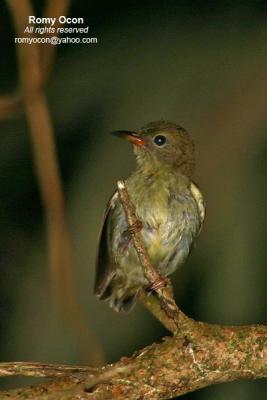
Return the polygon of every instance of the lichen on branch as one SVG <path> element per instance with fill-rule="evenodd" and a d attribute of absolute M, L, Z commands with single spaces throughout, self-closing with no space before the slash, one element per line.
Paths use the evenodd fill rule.
<path fill-rule="evenodd" d="M 182 335 L 178 333 L 172 337 L 165 338 L 160 344 L 153 344 L 136 353 L 130 358 L 123 358 L 116 364 L 84 371 L 66 370 L 65 378 L 22 389 L 0 393 L 1 400 L 11 399 L 16 400 L 27 398 L 39 400 L 50 399 L 88 399 L 101 400 L 108 399 L 151 400 L 170 399 L 199 389 L 213 384 L 242 379 L 253 379 L 267 377 L 267 326 L 256 326 L 230 327 L 194 322 L 190 334 L 186 340 Z M 98 377 L 88 391 L 85 382 L 94 377 Z M 5 369 L 0 365 L 0 374 Z M 110 373 L 114 368 L 114 374 Z"/>

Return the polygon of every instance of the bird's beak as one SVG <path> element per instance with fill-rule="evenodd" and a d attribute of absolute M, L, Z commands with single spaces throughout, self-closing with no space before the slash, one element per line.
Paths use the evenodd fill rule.
<path fill-rule="evenodd" d="M 136 132 L 128 131 L 114 131 L 116 132 L 112 132 L 112 134 L 120 138 L 126 139 L 127 140 L 135 145 L 139 147 L 143 147 L 145 144 L 145 140 L 140 137 Z"/>

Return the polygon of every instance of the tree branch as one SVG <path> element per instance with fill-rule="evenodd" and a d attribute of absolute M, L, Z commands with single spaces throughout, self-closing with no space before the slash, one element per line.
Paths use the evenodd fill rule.
<path fill-rule="evenodd" d="M 53 395 L 58 399 L 66 400 L 71 399 L 88 399 L 101 400 L 108 399 L 151 400 L 170 399 L 210 385 L 225 382 L 241 379 L 253 379 L 267 377 L 267 326 L 257 326 L 229 327 L 195 322 L 186 341 L 180 333 L 170 338 L 165 338 L 162 343 L 149 346 L 136 353 L 130 358 L 123 358 L 118 363 L 101 368 L 75 371 L 75 366 L 70 371 L 71 377 L 23 389 L 1 392 L 1 400 L 10 399 L 17 400 L 26 398 L 40 400 L 48 399 Z M 10 364 L 0 365 L 0 375 L 6 369 L 10 370 Z M 95 383 L 88 392 L 88 379 Z M 46 372 L 44 365 L 40 368 Z M 110 375 L 105 375 L 108 370 Z M 53 368 L 57 371 L 57 365 Z M 45 376 L 51 376 L 48 372 Z M 114 374 L 110 372 L 115 369 Z"/>
<path fill-rule="evenodd" d="M 4 363 L 0 363 L 0 376 L 18 376 L 41 377 L 59 377 L 80 374 L 87 374 L 93 372 L 95 373 L 95 369 L 85 366 L 75 366 L 56 364 L 47 364 L 35 362 L 8 362 Z"/>

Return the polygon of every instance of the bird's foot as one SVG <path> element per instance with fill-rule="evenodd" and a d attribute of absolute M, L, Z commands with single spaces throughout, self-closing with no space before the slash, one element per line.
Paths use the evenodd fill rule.
<path fill-rule="evenodd" d="M 156 291 L 169 285 L 170 281 L 169 278 L 163 277 L 159 277 L 161 278 L 156 279 L 149 288 L 149 291 Z"/>
<path fill-rule="evenodd" d="M 132 235 L 136 233 L 140 232 L 143 227 L 143 223 L 139 220 L 136 220 L 136 222 L 128 227 L 123 233 L 122 236 L 123 240 L 123 244 L 121 246 L 121 250 L 124 251 L 127 249 L 131 241 Z"/>
<path fill-rule="evenodd" d="M 129 226 L 127 230 L 131 235 L 137 233 L 138 233 L 142 230 L 143 226 L 143 225 L 142 221 L 138 220 L 136 220 L 133 224 Z"/>

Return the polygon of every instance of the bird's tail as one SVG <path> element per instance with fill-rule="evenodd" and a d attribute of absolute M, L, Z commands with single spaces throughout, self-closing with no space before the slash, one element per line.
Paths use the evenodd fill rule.
<path fill-rule="evenodd" d="M 136 303 L 138 295 L 138 291 L 131 295 L 127 294 L 121 297 L 117 297 L 113 295 L 110 296 L 109 300 L 109 304 L 112 309 L 118 312 L 122 312 L 120 311 L 126 312 L 130 312 Z"/>
<path fill-rule="evenodd" d="M 96 279 L 95 287 L 94 291 L 98 299 L 104 301 L 108 301 L 110 307 L 114 310 L 118 312 L 127 312 L 131 311 L 135 304 L 141 287 L 130 288 L 121 284 L 118 284 L 115 279 L 116 275 L 116 270 L 111 270 L 105 276 L 100 279 Z"/>

